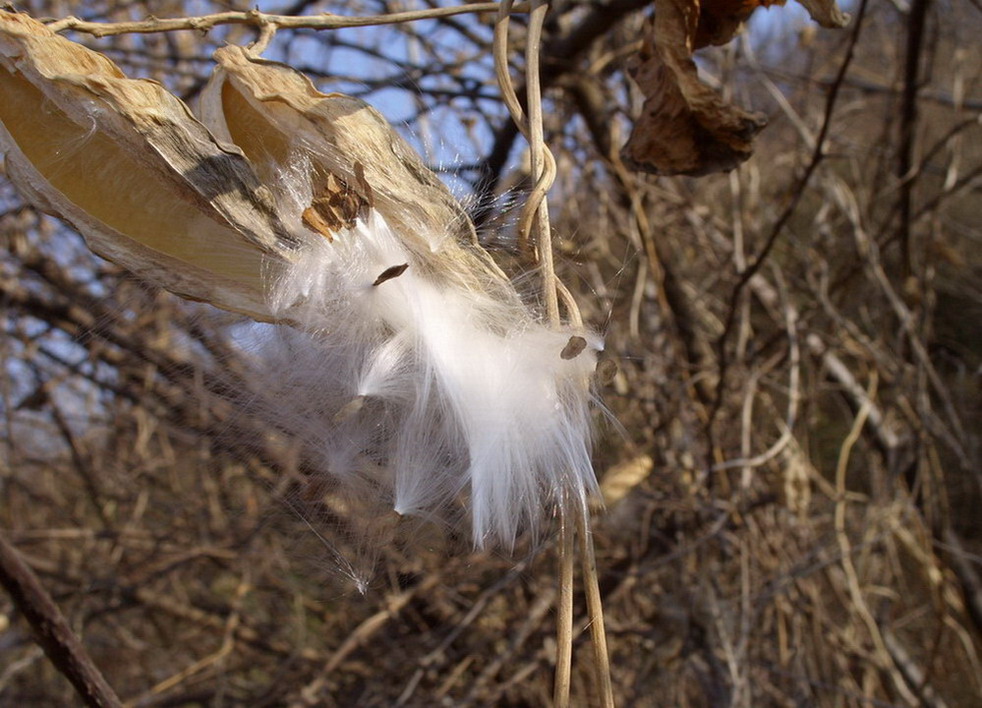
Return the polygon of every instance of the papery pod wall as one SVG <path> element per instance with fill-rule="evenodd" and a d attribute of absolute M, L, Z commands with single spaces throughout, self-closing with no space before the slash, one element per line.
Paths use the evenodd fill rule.
<path fill-rule="evenodd" d="M 107 57 L 58 36 L 29 16 L 0 11 L 0 144 L 9 176 L 34 202 L 78 228 L 94 251 L 135 273 L 189 299 L 200 300 L 260 319 L 270 319 L 265 296 L 269 273 L 292 258 L 293 239 L 275 212 L 269 191 L 263 187 L 240 152 L 215 140 L 183 103 L 154 81 L 128 79 Z"/>
<path fill-rule="evenodd" d="M 318 91 L 307 77 L 287 65 L 259 58 L 240 46 L 228 46 L 215 51 L 216 68 L 199 104 L 203 122 L 221 139 L 233 143 L 247 155 L 266 184 L 275 190 L 283 214 L 300 215 L 308 229 L 336 231 L 359 205 L 375 207 L 399 235 L 405 247 L 419 257 L 416 266 L 438 280 L 453 279 L 476 290 L 494 286 L 500 297 L 514 297 L 500 271 L 477 243 L 473 224 L 453 195 L 379 112 L 360 99 L 337 93 L 326 94 Z"/>

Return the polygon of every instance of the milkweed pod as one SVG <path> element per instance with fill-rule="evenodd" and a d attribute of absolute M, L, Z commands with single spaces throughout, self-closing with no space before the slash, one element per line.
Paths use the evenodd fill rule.
<path fill-rule="evenodd" d="M 281 278 L 273 300 L 300 326 L 282 333 L 291 344 L 271 361 L 285 361 L 263 378 L 264 396 L 282 428 L 292 429 L 351 499 L 372 499 L 398 514 L 456 524 L 468 516 L 475 545 L 498 544 L 511 549 L 520 530 L 535 529 L 545 510 L 584 500 L 597 490 L 590 457 L 589 377 L 595 366 L 600 339 L 582 328 L 547 328 L 522 302 L 513 286 L 477 244 L 471 223 L 450 193 L 382 116 L 362 101 L 342 95 L 321 93 L 300 73 L 232 46 L 216 51 L 217 68 L 203 95 L 200 116 L 216 136 L 239 147 L 274 194 L 280 216 L 306 237 L 305 256 Z"/>
<path fill-rule="evenodd" d="M 320 93 L 308 78 L 291 67 L 255 56 L 239 46 L 226 46 L 214 52 L 217 67 L 201 98 L 199 113 L 203 121 L 216 136 L 239 147 L 250 160 L 263 181 L 293 206 L 280 210 L 300 212 L 306 227 L 325 232 L 317 217 L 324 217 L 328 238 L 337 218 L 343 223 L 359 208 L 375 207 L 405 245 L 434 276 L 463 277 L 463 270 L 478 280 L 505 282 L 498 269 L 478 246 L 473 225 L 454 196 L 380 113 L 363 101 L 339 93 Z M 346 213 L 343 204 L 354 200 L 354 208 Z M 339 189 L 347 196 L 339 199 Z"/>
<path fill-rule="evenodd" d="M 0 11 L 0 145 L 8 174 L 21 191 L 40 208 L 68 221 L 84 235 L 92 251 L 188 299 L 200 300 L 262 320 L 271 319 L 265 293 L 269 272 L 293 259 L 294 240 L 278 216 L 269 193 L 238 150 L 219 143 L 179 100 L 154 81 L 129 79 L 106 57 L 61 37 L 28 16 Z"/>

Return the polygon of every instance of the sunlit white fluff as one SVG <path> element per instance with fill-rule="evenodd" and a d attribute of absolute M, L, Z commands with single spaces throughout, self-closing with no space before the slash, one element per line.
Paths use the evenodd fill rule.
<path fill-rule="evenodd" d="M 376 209 L 370 209 L 350 228 L 337 232 L 332 240 L 310 232 L 301 258 L 272 285 L 271 296 L 274 314 L 297 325 L 282 330 L 266 350 L 265 389 L 279 401 L 276 413 L 282 426 L 304 440 L 309 458 L 350 494 L 373 495 L 398 514 L 434 519 L 469 517 L 475 546 L 512 546 L 519 531 L 532 529 L 550 507 L 591 494 L 596 484 L 590 457 L 589 383 L 601 342 L 588 333 L 550 330 L 498 286 L 486 289 L 459 285 L 474 279 L 436 271 L 426 254 L 412 253 Z M 560 356 L 573 334 L 587 338 L 587 349 L 569 360 Z M 375 285 L 378 275 L 402 263 L 410 266 L 400 275 Z M 425 239 L 439 249 L 440 235 Z"/>

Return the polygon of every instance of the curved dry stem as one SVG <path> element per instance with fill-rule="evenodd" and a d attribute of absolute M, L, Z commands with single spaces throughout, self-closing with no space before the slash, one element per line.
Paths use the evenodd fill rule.
<path fill-rule="evenodd" d="M 573 620 L 573 603 L 575 546 L 574 539 L 575 530 L 571 527 L 569 515 L 561 512 L 559 522 L 559 568 L 560 592 L 557 607 L 557 643 L 553 701 L 555 708 L 568 708 L 570 697 Z"/>
<path fill-rule="evenodd" d="M 277 25 L 268 21 L 264 21 L 260 24 L 259 35 L 256 41 L 249 47 L 249 51 L 256 56 L 261 55 L 269 45 L 276 33 L 277 29 Z"/>
<path fill-rule="evenodd" d="M 592 533 L 590 527 L 590 514 L 588 505 L 585 499 L 579 499 L 578 503 L 576 519 L 584 587 L 586 598 L 598 692 L 602 708 L 613 708 L 614 701 L 601 595 L 599 587 Z"/>
<path fill-rule="evenodd" d="M 501 3 L 495 28 L 493 50 L 495 70 L 503 100 L 514 122 L 530 145 L 531 173 L 535 183 L 523 207 L 519 227 L 519 248 L 526 252 L 529 240 L 534 240 L 541 271 L 543 300 L 549 322 L 554 328 L 561 324 L 559 302 L 561 297 L 570 321 L 577 326 L 582 326 L 582 318 L 574 298 L 555 273 L 547 196 L 557 174 L 555 160 L 544 139 L 540 70 L 540 51 L 543 23 L 549 8 L 546 0 L 535 0 L 532 4 L 526 46 L 526 86 L 527 116 L 523 109 L 510 74 L 508 61 L 509 15 L 512 5 L 508 0 Z M 585 498 L 562 504 L 560 511 L 560 597 L 557 609 L 557 656 L 554 689 L 554 705 L 562 707 L 569 705 L 572 646 L 572 605 L 574 556 L 576 551 L 569 516 L 571 511 L 576 517 L 598 683 L 604 706 L 613 706 L 613 699 L 602 607 L 591 535 L 589 531 L 589 513 Z"/>
<path fill-rule="evenodd" d="M 526 52 L 526 79 L 528 114 L 528 134 L 532 175 L 537 184 L 528 198 L 526 208 L 535 211 L 536 216 L 533 228 L 533 234 L 538 247 L 542 280 L 543 296 L 548 318 L 553 326 L 559 326 L 559 313 L 549 214 L 546 196 L 554 178 L 550 179 L 547 170 L 546 146 L 544 140 L 539 58 L 543 23 L 548 10 L 547 0 L 534 0 L 529 23 Z"/>

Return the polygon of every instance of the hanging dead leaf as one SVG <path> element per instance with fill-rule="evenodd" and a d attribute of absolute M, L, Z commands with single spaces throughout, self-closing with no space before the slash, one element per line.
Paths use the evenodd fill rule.
<path fill-rule="evenodd" d="M 722 45 L 728 43 L 742 25 L 758 7 L 783 6 L 787 0 L 697 0 L 695 3 L 698 20 L 694 35 L 692 49 L 696 50 L 709 45 Z"/>
<path fill-rule="evenodd" d="M 727 103 L 713 90 L 700 81 L 691 53 L 699 20 L 698 5 L 694 0 L 659 0 L 654 21 L 645 37 L 642 49 L 628 70 L 646 97 L 642 112 L 621 155 L 630 168 L 655 174 L 698 176 L 732 169 L 752 155 L 752 138 L 767 124 L 763 115 L 748 113 Z"/>
<path fill-rule="evenodd" d="M 763 114 L 748 112 L 730 104 L 699 79 L 692 52 L 704 46 L 726 44 L 757 8 L 784 4 L 785 0 L 657 0 L 654 21 L 649 26 L 640 51 L 630 62 L 628 70 L 646 98 L 642 111 L 620 156 L 631 169 L 662 175 L 681 175 L 698 176 L 732 170 L 752 154 L 753 139 L 767 123 Z M 817 22 L 828 27 L 843 27 L 849 18 L 838 9 L 834 0 L 800 0 Z"/>
<path fill-rule="evenodd" d="M 264 299 L 268 270 L 292 258 L 295 241 L 277 215 L 270 196 L 239 151 L 219 144 L 183 103 L 154 81 L 128 79 L 108 58 L 54 34 L 42 24 L 25 15 L 0 11 L 0 145 L 8 174 L 21 191 L 39 207 L 72 223 L 85 237 L 93 251 L 182 296 L 266 320 L 270 316 Z"/>

